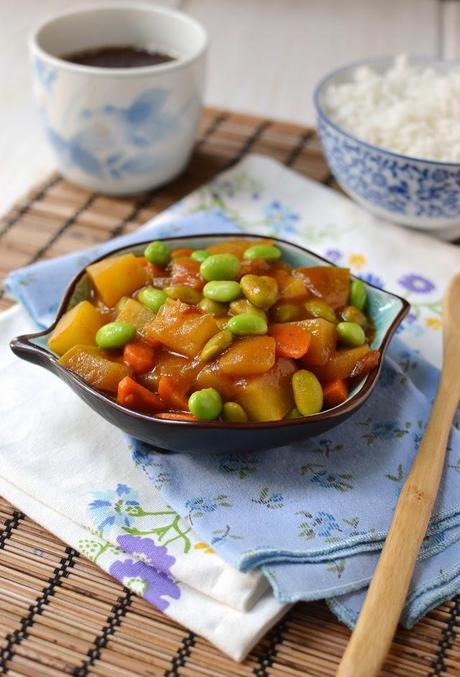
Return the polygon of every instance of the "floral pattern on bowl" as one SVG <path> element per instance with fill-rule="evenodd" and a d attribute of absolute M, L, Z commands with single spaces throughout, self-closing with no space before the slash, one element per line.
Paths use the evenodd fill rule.
<path fill-rule="evenodd" d="M 402 155 L 368 143 L 357 138 L 334 123 L 324 110 L 322 103 L 323 93 L 329 84 L 343 82 L 350 78 L 353 71 L 359 64 L 355 64 L 332 73 L 321 81 L 315 92 L 315 101 L 319 134 L 328 165 L 340 185 L 351 197 L 374 213 L 397 223 L 427 229 L 434 229 L 460 225 L 460 163 L 434 161 Z M 391 65 L 392 58 L 373 60 L 371 66 L 380 73 Z"/>

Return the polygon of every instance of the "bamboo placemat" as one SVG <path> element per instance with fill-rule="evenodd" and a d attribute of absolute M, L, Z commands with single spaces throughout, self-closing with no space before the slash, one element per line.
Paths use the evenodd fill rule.
<path fill-rule="evenodd" d="M 33 677 L 51 677 L 64 674 L 121 676 L 140 675 L 231 677 L 254 675 L 258 677 L 333 676 L 350 632 L 336 621 L 323 602 L 297 604 L 256 648 L 242 665 L 233 662 L 204 640 L 171 621 L 20 512 L 0 498 L 0 672 Z M 322 156 L 315 130 L 218 110 L 204 112 L 198 145 L 186 173 L 167 186 L 135 198 L 113 199 L 89 193 L 66 182 L 57 173 L 47 178 L 9 212 L 0 224 L 0 280 L 13 268 L 71 252 L 132 230 L 251 151 L 267 154 L 313 179 L 336 187 Z M 399 630 L 381 675 L 404 677 L 430 677 L 460 674 L 460 596 L 429 613 L 411 632 Z M 12 303 L 0 292 L 0 309 Z"/>

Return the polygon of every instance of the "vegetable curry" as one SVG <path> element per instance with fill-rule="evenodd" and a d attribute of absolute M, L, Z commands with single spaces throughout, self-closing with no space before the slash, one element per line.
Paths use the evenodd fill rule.
<path fill-rule="evenodd" d="M 348 269 L 331 266 L 292 267 L 283 259 L 281 250 L 270 240 L 234 239 L 222 240 L 205 250 L 185 248 L 170 250 L 162 240 L 150 243 L 141 257 L 130 253 L 109 257 L 88 266 L 86 270 L 92 289 L 90 298 L 79 303 L 61 317 L 49 340 L 49 346 L 59 357 L 60 364 L 77 374 L 92 387 L 114 398 L 125 407 L 155 417 L 174 420 L 217 420 L 233 423 L 274 421 L 311 415 L 338 405 L 346 400 L 354 380 L 377 366 L 381 354 L 371 348 L 374 327 L 366 313 L 367 297 L 365 285 L 359 279 L 352 279 Z"/>

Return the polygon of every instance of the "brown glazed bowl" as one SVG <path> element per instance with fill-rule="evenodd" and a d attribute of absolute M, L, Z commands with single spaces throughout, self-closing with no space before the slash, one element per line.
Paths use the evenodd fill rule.
<path fill-rule="evenodd" d="M 358 381 L 345 402 L 335 407 L 311 416 L 272 422 L 260 423 L 229 424 L 222 422 L 181 421 L 160 419 L 130 410 L 116 403 L 111 397 L 96 390 L 87 384 L 78 376 L 58 364 L 57 357 L 47 346 L 47 340 L 62 315 L 77 303 L 88 296 L 89 288 L 86 273 L 84 269 L 75 276 L 64 295 L 55 320 L 49 328 L 37 333 L 24 335 L 14 338 L 10 345 L 15 355 L 51 371 L 63 381 L 92 408 L 107 420 L 128 434 L 161 450 L 190 453 L 252 450 L 285 446 L 325 432 L 342 422 L 361 406 L 369 396 L 376 384 L 380 372 L 381 364 Z M 382 357 L 396 328 L 408 312 L 410 306 L 404 299 L 366 283 L 368 295 L 368 313 L 375 324 L 376 332 L 372 347 L 381 351 Z M 293 266 L 334 265 L 321 257 L 295 244 L 271 237 L 283 253 L 283 258 Z M 204 235 L 178 237 L 163 240 L 173 248 L 186 247 L 204 249 L 217 241 L 236 236 L 232 234 Z M 127 252 L 142 253 L 148 242 L 120 248 L 113 251 L 109 256 Z M 237 234 L 240 238 L 264 239 L 259 235 Z"/>

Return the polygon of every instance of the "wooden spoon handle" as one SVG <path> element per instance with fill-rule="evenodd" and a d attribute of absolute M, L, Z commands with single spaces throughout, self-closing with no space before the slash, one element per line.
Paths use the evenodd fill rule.
<path fill-rule="evenodd" d="M 419 550 L 429 522 L 441 478 L 450 426 L 458 403 L 458 383 L 453 383 L 450 373 L 441 383 L 425 433 L 414 463 L 401 492 L 383 549 L 356 626 L 338 669 L 336 677 L 376 677 L 390 647 L 405 601 Z"/>

